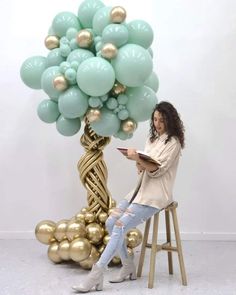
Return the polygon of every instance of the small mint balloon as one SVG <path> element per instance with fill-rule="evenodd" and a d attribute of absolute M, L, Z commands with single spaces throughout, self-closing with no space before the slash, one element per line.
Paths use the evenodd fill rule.
<path fill-rule="evenodd" d="M 117 99 L 113 98 L 115 97 L 111 97 L 107 100 L 106 104 L 107 108 L 111 110 L 113 110 L 117 108 L 118 104 Z"/>
<path fill-rule="evenodd" d="M 119 111 L 118 114 L 118 118 L 121 120 L 125 120 L 129 117 L 129 113 L 127 109 L 123 109 Z"/>
<path fill-rule="evenodd" d="M 65 58 L 60 54 L 60 49 L 58 48 L 51 50 L 46 58 L 46 63 L 47 67 L 55 66 L 59 66 L 64 60 L 65 62 Z"/>
<path fill-rule="evenodd" d="M 37 113 L 40 119 L 46 123 L 51 123 L 55 122 L 60 115 L 60 112 L 59 112 L 57 103 L 49 99 L 45 99 L 39 104 L 37 109 Z"/>
<path fill-rule="evenodd" d="M 83 116 L 86 112 L 88 108 L 88 96 L 81 91 L 77 86 L 73 86 L 75 87 L 71 87 L 65 91 L 59 96 L 58 105 L 60 111 L 62 115 L 66 118 L 72 119 Z"/>
<path fill-rule="evenodd" d="M 122 140 L 126 140 L 132 138 L 133 134 L 134 133 L 130 133 L 128 134 L 121 130 L 119 130 L 114 136 Z"/>
<path fill-rule="evenodd" d="M 138 122 L 139 121 L 145 121 L 151 118 L 151 115 L 156 104 L 158 103 L 156 95 L 154 91 L 150 88 L 146 86 L 131 88 L 130 88 L 126 91 L 126 95 L 129 97 L 128 102 L 126 105 L 127 109 L 129 112 L 130 118 L 131 118 Z"/>
<path fill-rule="evenodd" d="M 105 27 L 111 23 L 110 16 L 110 14 L 112 7 L 105 7 L 107 6 L 100 8 L 95 14 L 93 18 L 93 29 L 96 34 L 101 36 L 103 31 Z"/>
<path fill-rule="evenodd" d="M 101 103 L 101 101 L 99 97 L 90 97 L 89 100 L 89 106 L 93 108 L 95 108 L 100 107 Z"/>
<path fill-rule="evenodd" d="M 61 93 L 60 91 L 55 89 L 53 85 L 53 81 L 56 77 L 61 75 L 61 73 L 58 66 L 52 66 L 54 67 L 50 67 L 45 70 L 42 75 L 41 82 L 42 89 L 52 98 L 57 98 L 60 94 Z"/>
<path fill-rule="evenodd" d="M 120 24 L 111 24 L 107 26 L 106 26 L 103 31 L 102 34 L 102 40 L 104 44 L 107 43 L 111 43 L 117 47 L 119 47 L 127 43 L 129 36 L 128 30 L 124 25 Z"/>
<path fill-rule="evenodd" d="M 81 26 L 78 19 L 76 15 L 70 12 L 61 12 L 54 17 L 52 24 L 52 28 L 56 35 L 60 37 L 62 37 L 66 35 L 67 31 L 69 28 L 73 28 L 77 30 L 78 32 L 81 28 Z"/>
<path fill-rule="evenodd" d="M 72 136 L 76 134 L 80 129 L 81 125 L 81 122 L 79 118 L 73 119 L 67 119 L 62 116 L 61 116 L 57 119 L 56 123 L 56 127 L 59 133 L 65 136 Z"/>
<path fill-rule="evenodd" d="M 125 105 L 128 101 L 128 99 L 127 95 L 123 94 L 119 94 L 121 95 L 118 95 L 117 99 L 119 104 Z"/>
<path fill-rule="evenodd" d="M 150 55 L 147 50 L 140 46 L 135 44 L 127 44 L 119 48 L 117 56 L 111 61 L 115 71 L 116 78 L 120 83 L 129 87 L 135 87 L 142 86 L 147 78 L 149 77 L 152 71 L 153 65 L 152 59 Z"/>
<path fill-rule="evenodd" d="M 46 58 L 41 56 L 33 56 L 31 57 L 26 59 L 23 63 L 20 70 L 20 75 L 23 82 L 29 87 L 35 89 L 41 89 L 41 78 L 43 73 L 46 69 L 47 65 L 46 60 Z"/>
<path fill-rule="evenodd" d="M 101 111 L 101 116 L 99 120 L 97 121 L 95 121 L 90 124 L 92 129 L 99 135 L 104 136 L 110 136 L 118 132 L 118 131 L 120 127 L 120 121 L 116 115 L 112 111 L 105 109 L 107 108 L 102 108 Z"/>
<path fill-rule="evenodd" d="M 66 33 L 66 38 L 70 41 L 75 38 L 76 38 L 76 37 L 78 33 L 77 29 L 73 28 L 69 28 Z"/>
<path fill-rule="evenodd" d="M 113 68 L 109 62 L 102 58 L 98 57 L 93 57 L 87 59 L 81 63 L 78 69 L 77 74 L 77 81 L 78 85 L 82 91 L 91 96 L 102 96 L 109 92 L 112 88 L 115 81 L 115 74 Z"/>
<path fill-rule="evenodd" d="M 159 88 L 159 80 L 155 72 L 152 72 L 151 74 L 145 82 L 144 85 L 151 88 L 154 92 L 157 92 Z"/>
<path fill-rule="evenodd" d="M 74 69 L 70 68 L 66 70 L 65 73 L 65 77 L 68 81 L 72 82 L 76 80 L 76 71 Z"/>
<path fill-rule="evenodd" d="M 100 8 L 104 7 L 104 5 L 102 1 L 98 0 L 84 0 L 80 5 L 78 11 L 78 15 L 80 22 L 84 28 L 92 28 L 93 18 L 95 14 Z"/>
<path fill-rule="evenodd" d="M 134 20 L 125 25 L 127 27 L 129 34 L 129 43 L 137 44 L 147 49 L 152 44 L 154 35 L 151 27 L 146 21 L 142 20 Z"/>

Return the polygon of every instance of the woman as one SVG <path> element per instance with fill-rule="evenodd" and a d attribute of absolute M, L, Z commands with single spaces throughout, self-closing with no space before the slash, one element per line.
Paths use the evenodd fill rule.
<path fill-rule="evenodd" d="M 132 160 L 136 161 L 136 164 L 140 178 L 136 188 L 129 193 L 119 204 L 116 209 L 109 217 L 106 222 L 106 226 L 111 238 L 100 258 L 96 264 L 94 264 L 92 269 L 85 281 L 79 285 L 71 288 L 78 292 L 89 292 L 94 286 L 96 290 L 102 290 L 103 286 L 103 274 L 108 264 L 115 255 L 117 250 L 122 262 L 122 268 L 117 276 L 109 280 L 112 283 L 122 282 L 129 276 L 130 280 L 136 280 L 136 269 L 132 258 L 128 254 L 124 238 L 127 231 L 145 221 L 153 215 L 173 202 L 172 191 L 181 150 L 184 146 L 184 127 L 179 115 L 173 105 L 167 102 L 160 102 L 155 108 L 151 116 L 150 131 L 150 136 L 146 143 L 144 151 L 158 163 L 151 163 L 141 159 L 135 149 L 128 149 L 127 157 Z"/>

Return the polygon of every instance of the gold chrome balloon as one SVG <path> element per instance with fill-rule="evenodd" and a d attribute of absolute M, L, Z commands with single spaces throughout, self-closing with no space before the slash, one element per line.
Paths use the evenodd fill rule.
<path fill-rule="evenodd" d="M 63 240 L 64 239 L 66 239 L 66 231 L 67 225 L 69 220 L 66 219 L 62 219 L 64 220 L 60 220 L 56 225 L 56 228 L 54 234 L 54 236 L 59 242 Z"/>
<path fill-rule="evenodd" d="M 127 232 L 126 237 L 127 235 L 127 246 L 131 248 L 137 247 L 137 246 L 141 244 L 142 240 L 142 234 L 140 230 L 136 228 L 132 229 L 131 229 Z"/>
<path fill-rule="evenodd" d="M 110 236 L 108 234 L 104 236 L 103 240 L 103 244 L 107 245 L 110 239 Z"/>
<path fill-rule="evenodd" d="M 91 223 L 95 221 L 95 215 L 91 212 L 87 212 L 84 214 L 85 218 L 85 222 L 87 223 Z"/>
<path fill-rule="evenodd" d="M 100 254 L 102 254 L 105 249 L 106 245 L 102 244 L 97 248 L 97 249 Z"/>
<path fill-rule="evenodd" d="M 108 217 L 108 214 L 105 212 L 101 212 L 98 216 L 98 218 L 101 223 L 105 223 Z"/>
<path fill-rule="evenodd" d="M 118 96 L 120 94 L 125 93 L 126 89 L 126 86 L 118 82 L 115 82 L 115 83 L 111 91 L 111 94 L 114 96 Z"/>
<path fill-rule="evenodd" d="M 92 45 L 93 41 L 93 36 L 91 32 L 89 30 L 83 29 L 84 30 L 80 30 L 77 35 L 76 40 L 78 45 L 82 48 L 88 48 Z"/>
<path fill-rule="evenodd" d="M 61 257 L 60 257 L 58 252 L 59 244 L 56 242 L 52 243 L 48 248 L 48 253 L 47 251 L 48 257 L 49 259 L 55 263 L 58 263 L 62 261 Z"/>
<path fill-rule="evenodd" d="M 63 75 L 61 75 L 56 77 L 55 77 L 53 81 L 53 87 L 59 91 L 63 91 L 67 89 L 68 87 L 68 83 L 66 79 Z"/>
<path fill-rule="evenodd" d="M 119 256 L 114 256 L 111 261 L 113 264 L 117 265 L 121 263 L 121 260 Z"/>
<path fill-rule="evenodd" d="M 48 220 L 44 220 L 40 222 L 36 225 L 35 231 L 35 235 L 38 240 L 39 241 L 44 244 L 49 244 L 53 241 L 55 229 L 56 227 L 56 223 L 52 221 Z"/>
<path fill-rule="evenodd" d="M 132 248 L 127 247 L 127 249 L 128 255 L 133 256 L 134 256 L 134 253 Z"/>
<path fill-rule="evenodd" d="M 87 212 L 88 212 L 88 211 L 87 207 L 83 207 L 80 211 L 83 215 L 84 214 Z"/>
<path fill-rule="evenodd" d="M 76 221 L 77 221 L 81 223 L 85 223 L 85 215 L 82 213 L 78 213 L 78 215 L 77 213 L 75 217 Z"/>
<path fill-rule="evenodd" d="M 89 122 L 89 123 L 97 121 L 101 118 L 101 113 L 99 109 L 91 109 L 86 113 L 86 117 Z"/>
<path fill-rule="evenodd" d="M 117 204 L 115 199 L 112 199 L 111 203 L 112 207 L 116 207 L 116 203 Z"/>
<path fill-rule="evenodd" d="M 126 17 L 126 11 L 123 7 L 119 6 L 114 6 L 116 7 L 113 7 L 110 13 L 110 19 L 112 23 L 120 23 L 124 22 L 124 21 Z"/>
<path fill-rule="evenodd" d="M 70 256 L 69 251 L 70 244 L 68 240 L 62 240 L 64 241 L 60 242 L 58 249 L 58 253 L 61 259 L 66 261 L 70 260 Z"/>
<path fill-rule="evenodd" d="M 67 226 L 66 233 L 66 237 L 67 237 L 69 241 L 71 241 L 76 238 L 82 238 L 86 236 L 86 231 L 85 224 L 77 221 L 70 221 Z"/>
<path fill-rule="evenodd" d="M 105 43 L 107 44 L 104 44 L 101 50 L 101 53 L 102 57 L 109 59 L 115 58 L 117 54 L 118 50 L 116 46 L 114 44 L 110 43 Z"/>
<path fill-rule="evenodd" d="M 91 269 L 93 265 L 93 264 L 97 262 L 100 256 L 100 254 L 93 245 L 91 251 L 91 252 L 88 258 L 87 258 L 79 263 L 82 268 L 85 269 Z"/>
<path fill-rule="evenodd" d="M 79 262 L 89 257 L 91 250 L 92 246 L 89 241 L 85 238 L 77 238 L 71 242 L 69 250 L 70 258 L 74 261 Z"/>
<path fill-rule="evenodd" d="M 51 50 L 59 47 L 60 41 L 58 37 L 53 35 L 50 35 L 46 37 L 44 42 L 47 49 Z"/>
<path fill-rule="evenodd" d="M 108 214 L 109 216 L 114 212 L 116 212 L 116 208 L 114 207 L 113 207 L 108 210 Z"/>
<path fill-rule="evenodd" d="M 128 119 L 124 121 L 123 120 L 121 127 L 121 128 L 125 133 L 130 134 L 128 133 L 133 133 L 135 130 L 137 126 L 136 122 L 132 121 L 134 120 Z"/>
<path fill-rule="evenodd" d="M 86 226 L 87 237 L 90 242 L 90 243 L 94 244 L 98 244 L 102 239 L 104 235 L 104 230 L 99 224 L 95 223 L 91 223 Z"/>

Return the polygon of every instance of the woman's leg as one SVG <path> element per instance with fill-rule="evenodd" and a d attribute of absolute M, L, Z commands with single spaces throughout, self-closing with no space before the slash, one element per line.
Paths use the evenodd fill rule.
<path fill-rule="evenodd" d="M 100 258 L 96 264 L 100 267 L 106 267 L 118 250 L 119 252 L 123 245 L 126 232 L 130 229 L 137 226 L 145 221 L 160 210 L 156 208 L 149 206 L 137 204 L 133 203 L 134 204 L 130 204 L 123 214 L 116 221 L 112 231 L 110 240 Z M 127 249 L 126 252 L 127 254 Z"/>

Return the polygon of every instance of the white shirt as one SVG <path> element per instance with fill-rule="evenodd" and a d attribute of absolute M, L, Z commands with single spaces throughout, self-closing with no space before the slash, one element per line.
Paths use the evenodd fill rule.
<path fill-rule="evenodd" d="M 178 164 L 181 153 L 181 146 L 178 138 L 172 137 L 165 145 L 165 141 L 168 137 L 167 132 L 158 137 L 151 143 L 149 139 L 146 142 L 144 151 L 150 156 L 154 159 L 160 164 L 159 169 L 152 172 L 144 171 L 141 175 L 137 184 L 136 188 L 134 189 L 126 195 L 125 199 L 130 200 L 135 192 L 137 191 L 137 194 L 135 198 L 132 203 L 136 203 L 150 206 L 162 209 L 169 205 L 173 200 L 172 192 L 176 174 Z"/>

